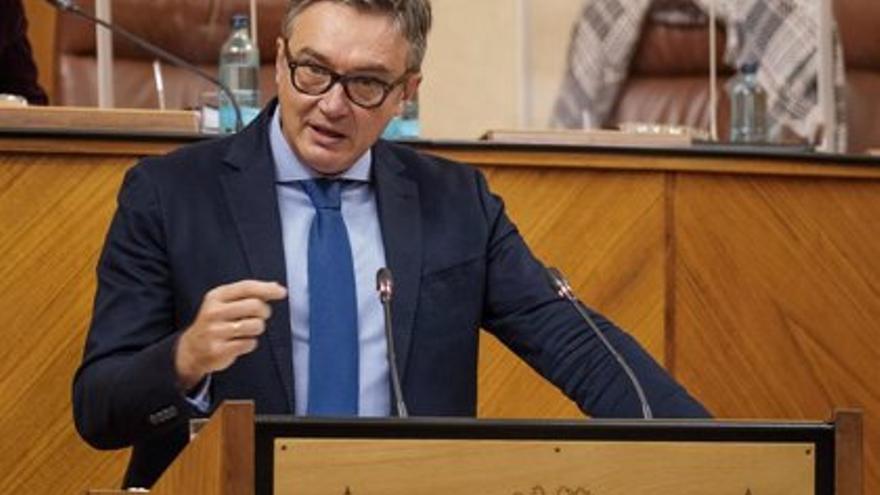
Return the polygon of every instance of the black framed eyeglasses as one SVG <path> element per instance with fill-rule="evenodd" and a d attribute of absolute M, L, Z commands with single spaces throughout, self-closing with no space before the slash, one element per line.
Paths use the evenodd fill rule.
<path fill-rule="evenodd" d="M 291 61 L 289 53 L 286 54 L 293 87 L 301 93 L 313 96 L 317 96 L 327 93 L 337 82 L 341 84 L 345 93 L 350 101 L 359 106 L 366 109 L 372 109 L 381 106 L 393 90 L 405 81 L 411 71 L 406 71 L 402 76 L 390 83 L 375 77 L 356 75 L 345 75 L 337 73 L 326 67 L 315 63 Z"/>

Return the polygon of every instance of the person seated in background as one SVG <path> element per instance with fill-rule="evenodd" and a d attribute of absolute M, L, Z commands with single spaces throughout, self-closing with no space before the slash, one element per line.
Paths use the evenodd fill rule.
<path fill-rule="evenodd" d="M 480 171 L 379 139 L 380 133 L 418 89 L 431 19 L 429 0 L 292 0 L 276 48 L 276 97 L 248 127 L 232 136 L 188 146 L 163 157 L 144 159 L 127 173 L 98 266 L 98 288 L 83 360 L 74 378 L 74 416 L 79 433 L 96 448 L 134 447 L 124 485 L 150 487 L 187 442 L 188 418 L 208 414 L 226 399 L 253 399 L 257 413 L 320 416 L 388 416 L 396 413 L 381 304 L 375 290 L 377 269 L 389 266 L 394 278 L 393 324 L 404 401 L 413 416 L 476 416 L 479 328 L 487 329 L 592 416 L 642 417 L 641 403 L 625 373 L 571 305 L 548 282 L 546 268 L 534 257 Z M 648 401 L 657 417 L 705 417 L 709 413 L 678 384 L 631 337 L 600 316 L 594 315 L 602 331 L 627 359 L 645 387 Z"/>
<path fill-rule="evenodd" d="M 814 12 L 815 0 L 656 0 L 625 2 L 618 0 L 582 0 L 583 8 L 572 29 L 564 77 L 555 103 L 550 122 L 553 127 L 578 129 L 617 127 L 622 108 L 630 121 L 659 124 L 680 125 L 706 129 L 710 127 L 708 111 L 701 111 L 710 103 L 703 93 L 707 86 L 690 84 L 687 75 L 698 75 L 708 86 L 709 48 L 708 14 L 713 6 L 726 35 L 725 54 L 719 64 L 733 72 L 745 66 L 758 67 L 756 79 L 766 95 L 767 141 L 775 143 L 818 143 L 826 119 L 819 101 L 820 67 L 819 24 Z M 835 31 L 833 46 L 833 91 L 837 123 L 831 140 L 833 148 L 840 153 L 846 150 L 848 132 L 844 59 L 839 36 Z M 704 62 L 686 55 L 695 51 L 693 46 L 676 46 L 682 39 L 694 40 L 688 31 L 704 32 L 706 47 Z M 636 73 L 642 83 L 629 88 L 631 70 L 641 56 L 643 65 L 653 64 L 654 78 Z M 656 61 L 645 63 L 651 57 L 668 57 L 668 72 L 656 72 Z M 645 97 L 644 80 L 658 81 L 651 99 Z M 652 101 L 649 105 L 628 107 L 626 100 L 629 95 L 637 103 Z M 643 36 L 654 51 L 638 51 Z M 690 90 L 689 98 L 677 97 L 681 90 Z M 728 141 L 729 132 L 718 137 Z M 693 70 L 704 64 L 706 69 Z M 685 55 L 675 56 L 679 49 Z M 728 122 L 719 122 L 723 129 Z"/>
<path fill-rule="evenodd" d="M 21 96 L 31 104 L 46 105 L 48 101 L 47 95 L 37 82 L 37 69 L 32 57 L 31 47 L 27 37 L 27 23 L 22 3 L 18 0 L 0 0 L 0 94 L 12 94 Z"/>

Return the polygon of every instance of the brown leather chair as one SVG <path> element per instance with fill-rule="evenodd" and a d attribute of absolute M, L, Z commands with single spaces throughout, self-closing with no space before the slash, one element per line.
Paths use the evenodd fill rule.
<path fill-rule="evenodd" d="M 216 76 L 221 46 L 229 35 L 231 15 L 235 13 L 249 13 L 248 0 L 113 0 L 113 22 Z M 56 71 L 53 101 L 58 105 L 97 106 L 96 57 L 94 25 L 69 13 L 61 13 L 58 18 L 56 32 Z M 116 107 L 159 108 L 152 67 L 154 57 L 123 39 L 114 36 L 114 86 Z M 275 95 L 275 39 L 279 36 L 286 0 L 258 0 L 258 29 L 261 64 L 260 82 L 262 103 Z M 162 61 L 167 108 L 191 108 L 197 106 L 201 92 L 215 89 L 211 84 L 183 70 Z M 94 12 L 94 0 L 79 0 L 78 4 L 88 12 Z"/>
<path fill-rule="evenodd" d="M 840 29 L 846 64 L 847 90 L 847 107 L 849 127 L 849 151 L 860 152 L 869 149 L 880 149 L 880 32 L 880 0 L 835 0 L 835 15 Z"/>
<path fill-rule="evenodd" d="M 707 24 L 686 26 L 661 23 L 649 19 L 644 26 L 642 35 L 631 64 L 630 75 L 619 96 L 608 125 L 612 127 L 625 122 L 651 122 L 690 126 L 709 129 L 709 87 L 707 83 L 709 66 L 708 50 L 709 32 Z M 880 37 L 877 33 L 877 27 L 880 23 L 880 0 L 834 0 L 837 20 L 840 27 L 847 73 L 847 106 L 849 130 L 849 152 L 861 152 L 871 148 L 880 148 Z M 734 69 L 723 64 L 725 37 L 723 26 L 718 26 L 719 89 L 719 138 L 727 139 L 729 124 L 729 103 L 724 85 L 734 73 Z"/>
<path fill-rule="evenodd" d="M 695 25 L 674 25 L 652 20 L 651 13 L 645 23 L 642 34 L 631 63 L 629 76 L 619 95 L 607 125 L 613 127 L 625 122 L 645 122 L 689 126 L 708 130 L 710 121 L 708 76 L 709 72 L 709 32 L 707 24 Z M 723 140 L 728 134 L 729 103 L 724 90 L 724 83 L 735 71 L 723 64 L 725 44 L 724 28 L 717 28 L 719 71 L 719 135 Z"/>

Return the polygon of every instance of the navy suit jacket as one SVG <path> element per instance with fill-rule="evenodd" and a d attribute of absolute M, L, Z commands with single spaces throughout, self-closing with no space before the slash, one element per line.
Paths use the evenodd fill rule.
<path fill-rule="evenodd" d="M 126 174 L 98 268 L 98 289 L 83 361 L 74 380 L 74 416 L 81 435 L 96 448 L 134 447 L 125 482 L 126 486 L 150 486 L 187 441 L 187 420 L 195 414 L 176 385 L 173 357 L 177 336 L 194 320 L 205 293 L 216 286 L 248 278 L 285 282 L 285 265 L 268 128 L 273 105 L 238 135 L 185 147 L 165 157 L 145 159 Z M 405 400 L 412 416 L 472 416 L 476 413 L 478 328 L 486 328 L 591 415 L 610 417 L 639 417 L 640 405 L 625 376 L 567 302 L 561 301 L 546 281 L 544 266 L 536 260 L 507 216 L 501 200 L 490 193 L 482 175 L 472 167 L 424 155 L 405 147 L 379 140 L 373 148 L 373 175 L 387 262 L 395 277 L 393 328 Z M 273 312 L 257 350 L 238 359 L 229 369 L 213 374 L 211 395 L 214 406 L 227 399 L 252 399 L 260 414 L 290 414 L 294 409 L 290 319 L 286 300 L 273 304 Z M 656 416 L 706 416 L 705 410 L 682 389 L 631 338 L 597 315 L 603 330 L 629 360 L 641 378 Z"/>

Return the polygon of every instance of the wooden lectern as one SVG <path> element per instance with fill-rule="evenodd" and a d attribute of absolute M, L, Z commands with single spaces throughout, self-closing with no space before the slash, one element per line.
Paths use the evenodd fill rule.
<path fill-rule="evenodd" d="M 500 421 L 440 418 L 325 420 L 279 416 L 255 416 L 252 402 L 232 402 L 223 404 L 153 487 L 151 495 L 384 494 L 437 493 L 519 495 L 560 494 L 774 494 L 861 495 L 861 412 L 839 412 L 832 423 L 802 422 L 735 422 L 670 420 Z"/>

